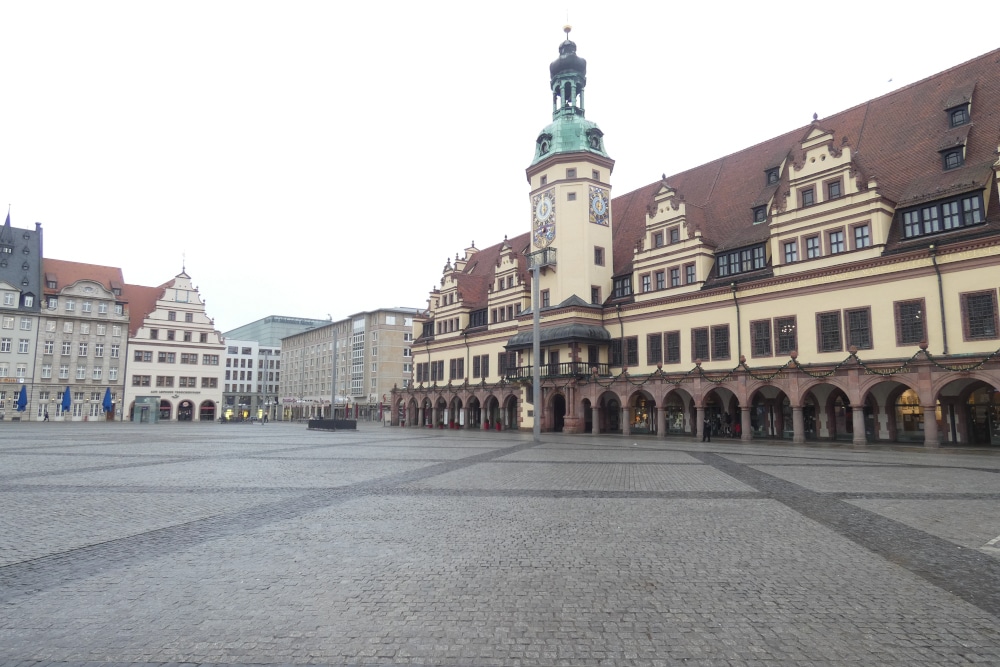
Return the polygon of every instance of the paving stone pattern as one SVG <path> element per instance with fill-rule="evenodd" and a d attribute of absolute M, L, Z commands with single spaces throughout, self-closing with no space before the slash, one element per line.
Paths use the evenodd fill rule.
<path fill-rule="evenodd" d="M 365 425 L 357 432 L 311 432 L 300 424 L 101 424 L 25 423 L 0 427 L 0 664 L 7 665 L 631 665 L 1000 665 L 1000 451 L 836 446 L 544 434 L 538 444 L 526 433 L 426 431 Z"/>

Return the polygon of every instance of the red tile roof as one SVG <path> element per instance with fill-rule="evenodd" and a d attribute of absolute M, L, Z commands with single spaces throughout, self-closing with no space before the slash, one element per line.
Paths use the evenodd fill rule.
<path fill-rule="evenodd" d="M 683 197 L 689 211 L 689 224 L 700 225 L 704 240 L 722 250 L 764 241 L 769 233 L 768 225 L 753 225 L 752 208 L 766 201 L 765 170 L 779 165 L 785 158 L 800 159 L 800 141 L 816 126 L 833 133 L 833 147 L 850 146 L 855 163 L 865 178 L 875 178 L 881 195 L 895 204 L 905 206 L 984 185 L 990 177 L 1000 141 L 1000 50 L 996 50 L 906 87 L 730 155 L 666 178 L 667 183 Z M 612 208 L 615 233 L 614 270 L 616 275 L 631 271 L 633 245 L 645 232 L 645 209 L 661 183 L 657 182 L 613 199 Z M 939 150 L 964 139 L 967 143 L 965 167 L 944 172 Z M 971 125 L 950 129 L 945 110 L 971 99 Z M 1000 211 L 993 205 L 988 219 L 1000 221 Z M 787 172 L 779 185 L 779 193 L 788 188 Z"/>
<path fill-rule="evenodd" d="M 129 300 L 129 326 L 130 336 L 135 336 L 138 330 L 142 325 L 147 315 L 155 310 L 156 303 L 164 294 L 165 286 L 151 287 L 130 284 L 125 286 L 124 292 Z"/>
<path fill-rule="evenodd" d="M 753 207 L 766 204 L 773 193 L 780 207 L 789 184 L 788 166 L 805 158 L 800 143 L 816 127 L 833 134 L 833 151 L 849 146 L 858 176 L 864 186 L 873 178 L 881 195 L 898 206 L 912 205 L 953 192 L 968 191 L 989 183 L 1000 140 L 1000 50 L 996 50 L 906 87 L 721 158 L 664 179 L 685 202 L 689 226 L 701 231 L 704 242 L 718 249 L 735 248 L 765 241 L 771 232 L 766 224 L 753 224 Z M 614 274 L 620 275 L 631 271 L 634 246 L 645 235 L 646 209 L 663 182 L 657 181 L 612 199 Z M 503 243 L 476 252 L 458 279 L 465 305 L 473 309 L 486 307 L 488 292 Z M 966 158 L 964 167 L 944 172 L 940 149 L 966 141 Z M 950 129 L 947 109 L 971 100 L 971 125 Z M 1000 205 L 993 187 L 987 228 L 1000 228 Z M 529 281 L 522 251 L 530 244 L 528 232 L 510 239 Z M 766 184 L 765 171 L 779 166 L 787 161 L 778 185 Z M 887 252 L 892 252 L 900 234 L 893 232 Z"/>
<path fill-rule="evenodd" d="M 43 288 L 45 294 L 56 294 L 64 288 L 81 280 L 89 280 L 97 282 L 110 291 L 117 289 L 121 290 L 124 284 L 121 268 L 44 258 L 43 263 L 43 272 L 45 276 L 45 284 L 52 280 L 58 285 L 55 289 L 48 288 L 46 284 Z M 127 300 L 126 296 L 122 295 L 122 300 Z"/>

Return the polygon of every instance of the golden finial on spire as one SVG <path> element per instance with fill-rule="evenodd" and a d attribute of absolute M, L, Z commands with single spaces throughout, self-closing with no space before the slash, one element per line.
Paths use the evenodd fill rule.
<path fill-rule="evenodd" d="M 563 29 L 566 34 L 566 38 L 569 39 L 569 35 L 572 29 L 572 26 L 567 23 L 564 27 Z"/>

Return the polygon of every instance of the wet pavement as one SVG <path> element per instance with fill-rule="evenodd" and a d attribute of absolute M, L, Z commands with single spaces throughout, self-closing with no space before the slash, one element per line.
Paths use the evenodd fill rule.
<path fill-rule="evenodd" d="M 363 423 L 359 431 L 309 432 L 303 424 L 134 424 L 28 423 L 0 426 L 0 663 L 7 665 L 187 664 L 476 665 L 907 665 L 1000 664 L 1000 450 L 851 446 L 546 434 L 535 444 L 530 433 L 403 429 Z"/>

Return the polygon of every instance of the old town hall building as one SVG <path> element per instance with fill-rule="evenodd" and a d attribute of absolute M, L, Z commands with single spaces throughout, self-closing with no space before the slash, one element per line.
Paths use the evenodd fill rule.
<path fill-rule="evenodd" d="M 602 131 L 584 114 L 585 65 L 567 31 L 551 73 L 552 122 L 538 134 L 527 170 L 529 212 L 524 231 L 487 248 L 470 247 L 447 263 L 425 313 L 414 323 L 414 384 L 394 392 L 393 420 L 411 426 L 466 428 L 531 428 L 536 417 L 545 431 L 700 436 L 705 428 L 737 438 L 836 439 L 855 443 L 895 441 L 935 445 L 1000 445 L 1000 335 L 997 300 L 1000 283 L 1000 160 L 1000 51 L 992 52 L 894 92 L 624 194 L 612 197 L 612 161 Z M 545 260 L 540 276 L 541 356 L 532 359 L 531 261 Z M 536 362 L 542 373 L 542 395 L 532 396 L 530 378 Z"/>

